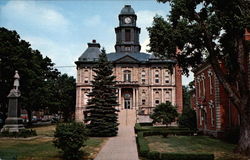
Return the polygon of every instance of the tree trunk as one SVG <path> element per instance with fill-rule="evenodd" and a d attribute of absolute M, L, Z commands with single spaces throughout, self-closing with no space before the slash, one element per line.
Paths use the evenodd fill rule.
<path fill-rule="evenodd" d="M 237 148 L 236 147 L 236 152 L 240 152 L 238 153 L 250 156 L 250 110 L 248 104 L 245 104 L 245 106 L 241 106 L 241 107 L 246 109 L 241 113 L 240 118 L 240 137 Z"/>

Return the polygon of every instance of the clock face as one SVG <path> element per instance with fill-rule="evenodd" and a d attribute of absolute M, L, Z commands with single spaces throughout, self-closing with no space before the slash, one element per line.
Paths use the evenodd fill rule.
<path fill-rule="evenodd" d="M 126 17 L 124 20 L 125 23 L 128 24 L 132 22 L 130 21 L 132 21 L 130 17 Z"/>

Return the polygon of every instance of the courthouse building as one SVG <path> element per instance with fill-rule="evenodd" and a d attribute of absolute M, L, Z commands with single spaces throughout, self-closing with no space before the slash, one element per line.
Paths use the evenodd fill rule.
<path fill-rule="evenodd" d="M 173 105 L 177 106 L 178 112 L 182 112 L 182 83 L 180 69 L 177 67 L 174 68 L 172 74 L 167 68 L 167 63 L 174 63 L 174 60 L 161 60 L 153 55 L 146 53 L 140 52 L 141 47 L 139 42 L 140 28 L 136 26 L 137 17 L 133 9 L 130 5 L 125 5 L 118 16 L 119 20 L 119 26 L 115 28 L 116 37 L 115 52 L 107 54 L 108 60 L 114 65 L 113 73 L 116 77 L 118 91 L 117 89 L 119 106 L 117 108 L 120 110 L 136 110 L 138 115 L 148 115 L 152 112 L 154 107 L 159 104 L 168 101 L 172 102 Z M 88 43 L 88 47 L 78 59 L 79 60 L 75 62 L 77 66 L 76 101 L 76 121 L 82 122 L 84 118 L 84 113 L 88 100 L 88 94 L 92 89 L 91 80 L 92 82 L 94 74 L 93 68 L 96 63 L 101 52 L 100 49 L 100 44 L 93 40 L 92 43 Z"/>

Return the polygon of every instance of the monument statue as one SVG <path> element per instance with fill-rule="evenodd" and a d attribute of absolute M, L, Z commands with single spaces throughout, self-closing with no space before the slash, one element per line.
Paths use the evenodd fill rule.
<path fill-rule="evenodd" d="M 17 70 L 16 72 L 15 70 L 14 80 L 13 89 L 11 89 L 11 90 L 7 97 L 9 98 L 8 112 L 8 116 L 3 127 L 1 131 L 18 132 L 23 129 L 25 129 L 23 123 L 22 124 L 22 120 L 20 117 L 20 110 L 18 102 L 19 97 L 20 99 L 21 93 L 19 90 L 20 83 L 19 82 L 20 77 Z"/>

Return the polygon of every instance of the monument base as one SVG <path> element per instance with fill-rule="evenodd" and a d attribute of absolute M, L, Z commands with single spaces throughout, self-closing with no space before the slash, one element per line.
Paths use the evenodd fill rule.
<path fill-rule="evenodd" d="M 5 124 L 2 129 L 1 132 L 7 131 L 10 132 L 19 132 L 21 130 L 25 129 L 24 125 L 22 124 L 22 120 L 21 118 L 13 117 L 8 117 L 5 122 Z"/>

